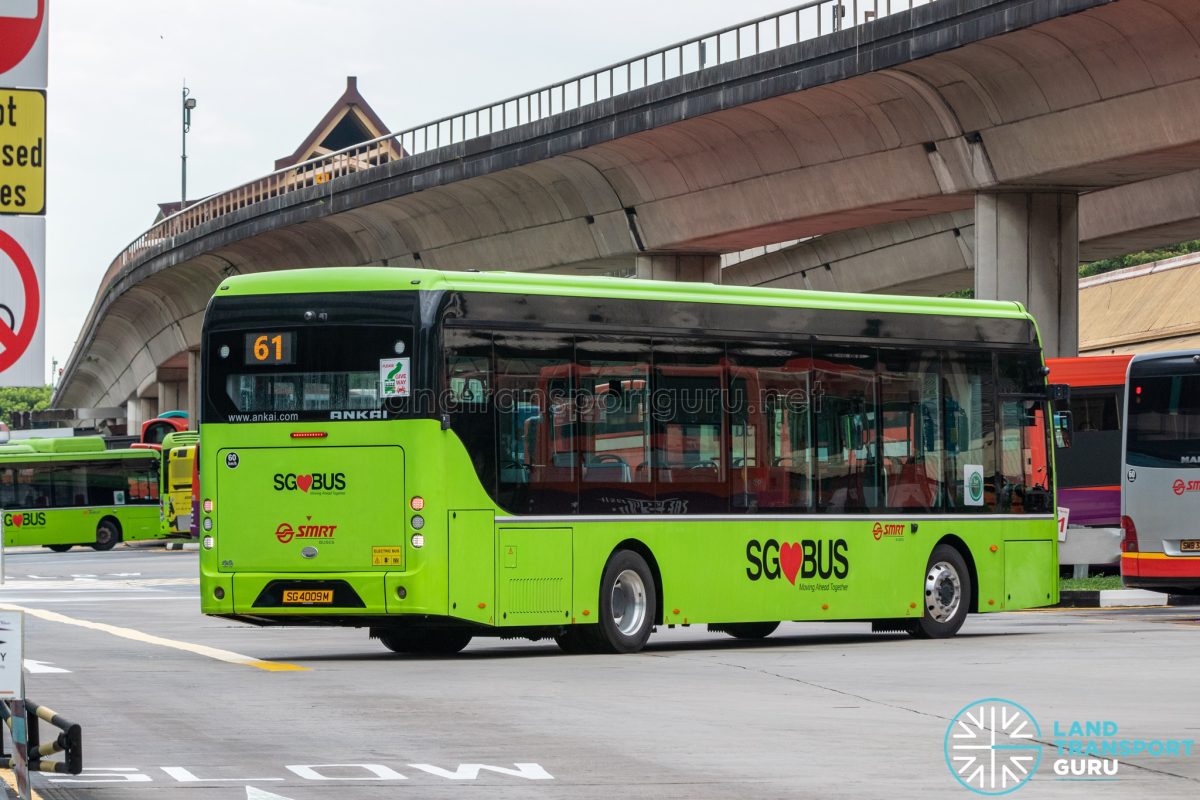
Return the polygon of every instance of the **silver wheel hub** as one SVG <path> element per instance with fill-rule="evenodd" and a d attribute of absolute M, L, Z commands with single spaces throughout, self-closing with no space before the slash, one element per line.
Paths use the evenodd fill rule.
<path fill-rule="evenodd" d="M 632 636 L 642 628 L 647 614 L 647 606 L 646 587 L 640 575 L 636 571 L 625 569 L 618 575 L 613 585 L 611 599 L 611 613 L 614 624 L 623 635 Z"/>
<path fill-rule="evenodd" d="M 927 571 L 925 583 L 925 604 L 927 614 L 937 622 L 945 622 L 952 618 L 958 610 L 962 600 L 962 584 L 956 569 L 949 563 L 943 561 L 933 564 Z"/>

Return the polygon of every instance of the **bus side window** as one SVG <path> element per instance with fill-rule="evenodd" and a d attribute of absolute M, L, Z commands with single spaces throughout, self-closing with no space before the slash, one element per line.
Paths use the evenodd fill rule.
<path fill-rule="evenodd" d="M 879 450 L 876 438 L 876 353 L 875 349 L 844 346 L 814 347 L 814 384 L 817 509 L 834 513 L 878 507 L 881 488 L 879 474 Z"/>
<path fill-rule="evenodd" d="M 574 442 L 570 432 L 573 341 L 567 336 L 504 333 L 494 336 L 499 485 L 498 505 L 514 513 L 570 512 L 576 496 Z"/>
<path fill-rule="evenodd" d="M 491 333 L 449 328 L 445 332 L 445 361 L 444 410 L 450 420 L 452 430 L 461 439 L 483 487 L 491 496 L 495 497 L 497 475 L 494 409 L 492 393 Z"/>
<path fill-rule="evenodd" d="M 942 354 L 943 415 L 945 430 L 945 464 L 944 477 L 948 509 L 958 511 L 991 511 L 997 508 L 997 499 L 995 378 L 991 353 L 966 353 Z"/>
<path fill-rule="evenodd" d="M 939 355 L 936 351 L 895 350 L 888 348 L 880 350 L 880 385 L 882 412 L 883 473 L 886 490 L 886 508 L 895 510 L 914 511 L 940 509 L 942 505 L 943 485 L 941 394 Z"/>

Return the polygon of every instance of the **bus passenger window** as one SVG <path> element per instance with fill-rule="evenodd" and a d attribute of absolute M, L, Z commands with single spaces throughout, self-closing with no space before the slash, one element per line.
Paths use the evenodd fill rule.
<path fill-rule="evenodd" d="M 443 406 L 454 433 L 460 438 L 483 487 L 494 497 L 497 478 L 495 427 L 492 387 L 492 337 L 490 333 L 451 328 L 447 328 L 444 335 L 445 349 L 445 384 L 443 388 Z"/>
<path fill-rule="evenodd" d="M 964 512 L 988 512 L 996 509 L 997 499 L 995 383 L 991 353 L 969 353 L 943 354 L 942 368 L 945 469 L 944 474 L 948 510 Z"/>
<path fill-rule="evenodd" d="M 721 513 L 728 510 L 728 491 L 724 434 L 723 374 L 724 344 L 690 340 L 655 340 L 653 383 L 651 401 L 654 430 L 651 462 L 646 468 L 654 474 L 656 501 L 685 504 L 688 513 Z"/>
<path fill-rule="evenodd" d="M 890 510 L 927 511 L 940 509 L 942 504 L 942 467 L 941 392 L 939 354 L 935 351 L 892 350 L 880 349 L 880 387 L 882 411 L 882 452 L 886 507 Z"/>
<path fill-rule="evenodd" d="M 812 501 L 813 450 L 811 446 L 812 382 L 812 360 L 809 348 L 776 343 L 730 343 L 727 348 L 729 363 L 731 450 L 731 511 L 754 513 L 798 512 L 808 510 Z"/>
<path fill-rule="evenodd" d="M 817 510 L 837 513 L 878 507 L 880 498 L 879 457 L 876 435 L 876 355 L 874 349 L 835 347 L 813 348 L 814 382 L 816 504 Z"/>
<path fill-rule="evenodd" d="M 578 376 L 575 395 L 580 435 L 581 472 L 580 507 L 581 513 L 609 513 L 626 514 L 647 513 L 654 510 L 651 471 L 649 381 L 650 350 L 648 344 L 617 337 L 597 336 L 577 339 Z"/>
<path fill-rule="evenodd" d="M 577 490 L 573 425 L 572 382 L 573 345 L 571 337 L 522 334 L 497 334 L 494 339 L 496 371 L 495 377 L 499 459 L 499 505 L 513 513 L 569 513 L 573 507 Z"/>

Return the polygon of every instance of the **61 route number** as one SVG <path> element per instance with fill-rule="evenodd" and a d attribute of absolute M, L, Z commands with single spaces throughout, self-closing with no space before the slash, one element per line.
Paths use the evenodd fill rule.
<path fill-rule="evenodd" d="M 295 334 L 291 332 L 256 332 L 245 335 L 245 362 L 249 365 L 261 365 L 266 364 L 275 365 L 290 364 L 294 363 L 294 340 Z"/>

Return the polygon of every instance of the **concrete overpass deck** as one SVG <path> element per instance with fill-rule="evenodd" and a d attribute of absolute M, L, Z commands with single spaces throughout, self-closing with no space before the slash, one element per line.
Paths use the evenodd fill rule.
<path fill-rule="evenodd" d="M 887 231 L 900 243 L 902 228 L 932 230 L 924 217 L 948 218 L 959 265 L 965 248 L 979 261 L 980 248 L 963 235 L 965 215 L 980 218 L 980 196 L 993 208 L 985 222 L 993 283 L 1009 249 L 1024 248 L 1012 296 L 1057 315 L 1077 239 L 1074 198 L 1122 191 L 1200 168 L 1200 5 L 1188 0 L 943 0 L 791 44 L 775 35 L 774 49 L 728 59 L 730 44 L 787 28 L 787 15 L 834 9 L 833 0 L 673 46 L 585 77 L 561 83 L 485 109 L 490 119 L 516 114 L 513 127 L 491 130 L 480 109 L 399 135 L 403 158 L 386 157 L 376 142 L 244 185 L 183 212 L 146 233 L 115 261 L 104 280 L 54 401 L 59 406 L 122 404 L 160 382 L 159 368 L 198 347 L 200 318 L 213 286 L 228 272 L 339 264 L 599 271 L 626 270 L 661 277 L 720 279 L 720 254 L 820 234 L 824 243 Z M 1092 237 L 1109 245 L 1173 224 L 1172 235 L 1191 224 L 1196 207 L 1096 222 Z M 927 256 L 915 255 L 874 287 L 919 287 Z M 1035 214 L 1013 221 L 1009 193 L 1031 208 L 1053 197 L 1050 223 Z M 702 44 L 726 43 L 719 63 L 684 71 Z M 1044 267 L 1038 260 L 1047 223 L 1062 243 Z M 599 75 L 619 81 L 623 71 L 628 91 L 605 97 Z"/>

